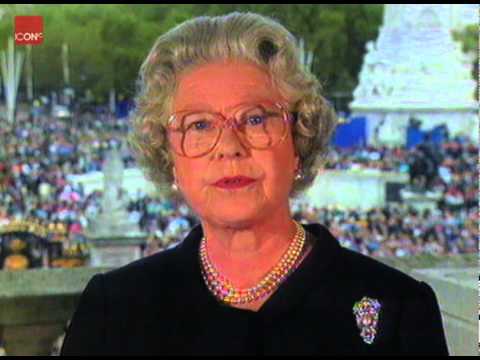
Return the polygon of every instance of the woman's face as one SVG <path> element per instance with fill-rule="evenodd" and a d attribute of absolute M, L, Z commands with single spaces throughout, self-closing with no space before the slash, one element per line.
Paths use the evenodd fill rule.
<path fill-rule="evenodd" d="M 276 212 L 288 209 L 288 198 L 298 164 L 291 135 L 291 125 L 288 123 L 288 134 L 284 140 L 273 147 L 265 150 L 252 149 L 243 144 L 233 128 L 224 128 L 218 142 L 211 152 L 197 158 L 189 158 L 180 156 L 172 151 L 174 162 L 174 171 L 179 188 L 192 208 L 199 217 L 215 224 L 236 227 L 246 226 L 264 217 L 271 216 Z M 270 102 L 286 102 L 272 84 L 269 75 L 258 66 L 247 62 L 224 62 L 220 61 L 199 66 L 181 75 L 173 103 L 174 111 L 179 112 L 187 110 L 206 110 L 220 113 L 227 119 L 233 115 L 231 109 L 240 104 Z M 224 189 L 214 185 L 220 178 L 238 176 L 239 174 L 256 180 L 251 185 L 234 189 Z"/>

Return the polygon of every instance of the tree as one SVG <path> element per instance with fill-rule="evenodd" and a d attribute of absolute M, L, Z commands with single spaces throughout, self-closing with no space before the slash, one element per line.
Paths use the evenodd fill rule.
<path fill-rule="evenodd" d="M 453 36 L 456 41 L 460 41 L 462 44 L 462 50 L 468 54 L 472 54 L 472 58 L 474 59 L 472 70 L 472 74 L 477 83 L 475 94 L 477 102 L 479 99 L 479 41 L 478 26 L 474 25 L 469 25 L 464 29 L 460 31 L 454 31 Z"/>
<path fill-rule="evenodd" d="M 4 11 L 3 19 L 0 23 L 0 44 L 6 45 L 6 34 L 13 34 L 13 15 L 42 15 L 44 19 L 44 44 L 34 47 L 32 52 L 35 93 L 46 93 L 64 87 L 61 58 L 62 44 L 68 43 L 71 84 L 79 95 L 91 89 L 96 97 L 106 99 L 111 88 L 115 88 L 118 92 L 131 97 L 134 93 L 136 80 L 140 66 L 157 37 L 184 21 L 200 15 L 221 15 L 236 11 L 250 11 L 274 18 L 279 21 L 297 37 L 305 39 L 306 49 L 315 52 L 312 70 L 323 84 L 326 94 L 337 91 L 351 93 L 355 87 L 365 49 L 365 43 L 376 38 L 382 18 L 383 7 L 379 5 L 331 5 L 293 4 L 186 4 L 179 5 L 150 4 L 146 5 L 0 5 L 0 10 Z"/>

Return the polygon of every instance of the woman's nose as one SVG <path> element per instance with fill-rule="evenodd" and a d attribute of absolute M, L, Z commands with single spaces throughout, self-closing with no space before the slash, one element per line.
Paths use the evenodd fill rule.
<path fill-rule="evenodd" d="M 247 154 L 247 150 L 241 141 L 238 134 L 235 129 L 231 126 L 226 126 L 223 130 L 218 141 L 217 145 L 214 150 L 215 157 L 220 158 L 242 157 Z"/>

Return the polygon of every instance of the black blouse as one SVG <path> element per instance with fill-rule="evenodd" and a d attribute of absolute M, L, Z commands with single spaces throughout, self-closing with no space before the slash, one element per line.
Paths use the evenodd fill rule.
<path fill-rule="evenodd" d="M 204 231 L 198 224 L 179 245 L 107 273 L 95 275 L 84 290 L 65 339 L 61 355 L 164 355 L 168 354 L 187 355 L 248 355 L 413 354 L 448 355 L 447 347 L 437 300 L 430 286 L 368 257 L 341 247 L 338 242 L 325 227 L 319 224 L 303 224 L 313 248 L 301 264 L 263 305 L 257 313 L 220 304 L 207 288 L 201 276 L 199 253 L 199 244 Z M 380 303 L 376 335 L 371 345 L 364 341 L 357 325 L 353 311 L 354 304 L 366 296 Z"/>

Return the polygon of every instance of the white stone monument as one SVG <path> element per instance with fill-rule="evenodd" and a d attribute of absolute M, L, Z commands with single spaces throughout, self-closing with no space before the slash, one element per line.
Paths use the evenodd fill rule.
<path fill-rule="evenodd" d="M 100 214 L 94 218 L 90 219 L 85 234 L 92 245 L 90 256 L 90 266 L 110 266 L 112 267 L 121 266 L 138 259 L 141 257 L 141 244 L 144 243 L 147 235 L 140 231 L 137 223 L 130 220 L 127 210 L 127 199 L 121 197 L 121 190 L 123 186 L 123 176 L 124 170 L 123 163 L 118 150 L 115 149 L 110 152 L 103 168 L 104 176 L 104 189 L 101 204 L 102 210 Z"/>
<path fill-rule="evenodd" d="M 453 40 L 452 30 L 458 30 L 471 23 L 476 23 L 478 15 L 478 5 L 459 5 L 447 4 L 425 5 L 385 5 L 383 24 L 377 40 L 366 44 L 367 51 L 359 77 L 359 84 L 354 93 L 354 99 L 350 106 L 353 116 L 365 116 L 367 120 L 367 141 L 374 144 L 405 145 L 406 131 L 410 117 L 421 121 L 421 130 L 430 130 L 436 126 L 445 123 L 451 135 L 467 135 L 477 142 L 478 116 L 478 104 L 475 100 L 475 81 L 472 75 L 473 60 L 462 52 L 461 44 Z"/>

